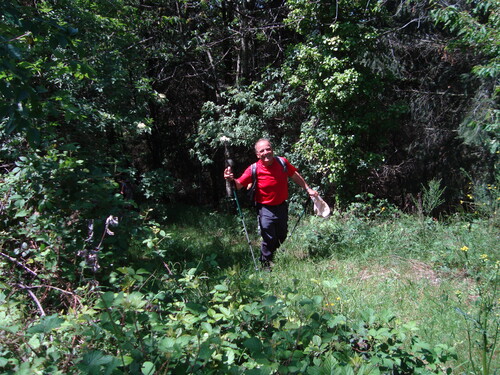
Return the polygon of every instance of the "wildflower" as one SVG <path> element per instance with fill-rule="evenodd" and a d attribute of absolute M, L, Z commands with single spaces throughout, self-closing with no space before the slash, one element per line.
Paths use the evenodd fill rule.
<path fill-rule="evenodd" d="M 381 210 L 382 212 L 386 210 L 386 207 L 382 207 Z"/>
<path fill-rule="evenodd" d="M 137 126 L 137 128 L 141 129 L 145 129 L 147 127 L 145 123 L 140 122 Z"/>
<path fill-rule="evenodd" d="M 469 199 L 473 199 L 473 198 L 472 194 L 467 194 L 467 196 Z"/>
<path fill-rule="evenodd" d="M 337 296 L 339 297 L 336 297 L 336 300 L 339 301 L 341 300 L 341 297 Z"/>
<path fill-rule="evenodd" d="M 470 249 L 466 246 L 463 246 L 461 249 L 461 251 L 466 252 Z"/>
<path fill-rule="evenodd" d="M 488 255 L 486 254 L 481 254 L 480 256 L 481 260 L 486 261 L 488 260 Z"/>

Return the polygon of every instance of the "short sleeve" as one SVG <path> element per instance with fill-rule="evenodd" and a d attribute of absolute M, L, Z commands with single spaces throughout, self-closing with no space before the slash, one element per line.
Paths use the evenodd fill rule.
<path fill-rule="evenodd" d="M 246 168 L 242 175 L 238 178 L 235 180 L 239 183 L 244 186 L 246 186 L 251 183 L 253 182 L 252 179 L 251 164 L 250 166 Z"/>

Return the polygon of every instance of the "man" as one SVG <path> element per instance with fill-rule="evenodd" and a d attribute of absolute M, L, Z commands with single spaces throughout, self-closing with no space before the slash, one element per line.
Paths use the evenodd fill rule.
<path fill-rule="evenodd" d="M 288 211 L 288 178 L 292 179 L 295 183 L 307 191 L 311 197 L 317 197 L 318 193 L 310 188 L 294 166 L 289 163 L 285 158 L 277 159 L 274 155 L 271 143 L 268 139 L 259 139 L 255 145 L 255 150 L 258 160 L 256 164 L 256 181 L 255 198 L 262 240 L 260 260 L 264 268 L 269 268 L 272 264 L 276 250 L 285 240 L 287 235 Z M 239 178 L 235 180 L 231 167 L 227 167 L 224 172 L 224 178 L 229 181 L 234 181 L 235 186 L 238 190 L 253 183 L 252 169 L 250 165 Z"/>

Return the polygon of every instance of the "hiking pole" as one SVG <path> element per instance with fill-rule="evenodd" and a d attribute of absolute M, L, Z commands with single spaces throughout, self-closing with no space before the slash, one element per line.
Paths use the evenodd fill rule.
<path fill-rule="evenodd" d="M 301 219 L 304 215 L 306 211 L 310 198 L 308 197 L 303 206 L 304 206 L 302 213 L 300 214 L 298 219 L 295 224 L 291 232 L 289 237 L 291 238 Z"/>
<path fill-rule="evenodd" d="M 315 214 L 324 218 L 328 217 L 331 211 L 330 207 L 328 205 L 318 194 L 317 196 L 309 197 L 307 199 L 305 203 L 304 202 L 304 207 L 303 211 L 300 215 L 289 237 L 291 237 L 305 212 L 310 199 L 313 201 L 314 205 L 314 212 Z"/>
<path fill-rule="evenodd" d="M 252 257 L 256 272 L 257 271 L 259 270 L 251 243 L 246 226 L 242 211 L 240 207 L 238 198 L 237 197 L 236 189 L 233 189 L 234 196 L 239 214 L 240 215 L 244 230 L 249 247 Z"/>
<path fill-rule="evenodd" d="M 231 195 L 234 195 L 234 199 L 236 203 L 238 212 L 241 220 L 247 241 L 255 268 L 256 271 L 258 271 L 258 268 L 255 256 L 249 235 L 247 230 L 246 225 L 237 195 L 236 189 L 233 180 L 232 184 L 230 181 L 226 180 L 226 192 L 228 197 L 231 198 Z M 226 167 L 234 168 L 234 163 L 230 156 L 227 144 L 229 138 L 224 136 L 219 139 L 224 143 L 225 149 L 225 153 Z"/>

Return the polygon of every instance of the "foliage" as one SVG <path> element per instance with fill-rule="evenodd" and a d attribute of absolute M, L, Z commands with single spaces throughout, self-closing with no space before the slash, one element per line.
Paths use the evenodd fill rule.
<path fill-rule="evenodd" d="M 441 363 L 451 355 L 445 347 L 431 348 L 414 335 L 412 325 L 397 325 L 390 313 L 379 317 L 367 310 L 362 319 L 352 321 L 340 314 L 320 296 L 308 298 L 289 290 L 284 300 L 261 292 L 262 287 L 256 275 L 244 279 L 237 274 L 206 289 L 207 276 L 197 274 L 195 270 L 188 270 L 178 277 L 165 276 L 158 280 L 164 287 L 156 293 L 135 290 L 128 292 L 94 292 L 94 305 L 65 316 L 52 315 L 42 318 L 27 329 L 24 342 L 14 343 L 20 326 L 12 317 L 2 316 L 15 324 L 5 334 L 3 360 L 1 365 L 5 373 L 49 369 L 54 373 L 69 373 L 77 369 L 82 373 L 205 373 L 310 373 L 333 372 L 384 373 L 391 371 L 418 373 L 446 373 Z M 67 347 L 67 340 L 73 340 L 73 347 Z"/>
<path fill-rule="evenodd" d="M 331 2 L 288 1 L 291 9 L 287 23 L 303 36 L 304 41 L 295 45 L 291 51 L 285 69 L 288 79 L 292 85 L 303 88 L 311 106 L 311 118 L 303 124 L 300 138 L 295 148 L 296 152 L 307 159 L 314 167 L 315 171 L 323 176 L 322 184 L 333 184 L 337 199 L 345 203 L 356 193 L 355 188 L 360 178 L 383 160 L 378 151 L 387 131 L 393 127 L 402 107 L 397 103 L 385 103 L 381 95 L 390 79 L 389 70 L 380 70 L 377 64 L 384 57 L 379 51 L 378 39 L 380 30 L 375 27 L 376 19 L 383 19 L 384 13 L 375 3 L 357 1 L 337 7 Z"/>
<path fill-rule="evenodd" d="M 163 169 L 158 169 L 145 172 L 141 179 L 141 187 L 143 191 L 145 198 L 160 201 L 166 199 L 169 195 L 173 193 L 174 189 L 173 179 L 168 172 Z"/>
<path fill-rule="evenodd" d="M 419 221 L 366 194 L 347 212 L 334 212 L 330 220 L 319 218 L 305 222 L 292 242 L 287 242 L 287 254 L 279 254 L 275 269 L 271 274 L 252 273 L 250 259 L 246 267 L 240 259 L 247 250 L 243 235 L 238 242 L 237 220 L 232 224 L 216 214 L 201 215 L 188 209 L 175 208 L 175 219 L 167 228 L 145 216 L 136 237 L 136 255 L 123 265 L 102 264 L 111 276 L 97 284 L 95 280 L 77 289 L 54 289 L 44 277 L 11 294 L 4 293 L 0 310 L 2 322 L 2 368 L 5 372 L 23 372 L 50 371 L 54 373 L 94 372 L 137 373 L 238 373 L 245 372 L 316 373 L 327 370 L 336 372 L 386 373 L 392 371 L 416 373 L 444 373 L 455 357 L 452 346 L 460 345 L 437 333 L 434 345 L 416 335 L 417 327 L 427 332 L 421 289 L 416 297 L 410 283 L 393 284 L 383 278 L 370 285 L 370 296 L 356 297 L 352 293 L 366 293 L 367 280 L 357 280 L 353 259 L 375 266 L 379 262 L 389 262 L 387 268 L 398 275 L 397 261 L 405 259 L 411 264 L 421 261 L 433 262 L 436 270 L 460 270 L 464 263 L 464 244 L 475 243 L 477 247 L 467 267 L 471 275 L 481 275 L 488 316 L 486 352 L 493 370 L 495 351 L 493 345 L 497 304 L 494 291 L 498 283 L 491 271 L 495 270 L 496 255 L 476 256 L 493 245 L 495 237 L 484 232 L 489 227 L 479 220 L 467 225 L 463 221 L 431 222 L 424 228 Z M 472 324 L 482 304 L 472 303 L 476 285 L 464 283 L 461 287 L 462 300 L 455 297 L 457 288 L 434 291 L 449 296 L 451 306 L 433 302 L 443 313 L 456 307 L 468 315 L 471 343 L 484 331 Z M 29 307 L 34 301 L 27 290 L 34 292 L 47 313 L 42 319 L 34 319 L 34 313 Z M 399 304 L 407 306 L 419 323 L 411 323 L 407 316 L 384 312 L 385 307 L 394 311 Z M 299 250 L 309 249 L 309 259 L 303 258 L 295 265 L 289 258 Z M 199 270 L 183 268 L 182 253 L 187 261 L 197 259 Z M 60 293 L 66 302 L 54 311 L 53 293 Z M 230 250 L 242 242 L 231 264 L 219 262 L 222 258 L 227 262 Z M 471 357 L 480 360 L 473 343 Z M 50 290 L 47 298 L 37 291 Z M 465 337 L 454 331 L 454 340 Z M 346 276 L 339 266 L 344 262 Z M 25 266 L 32 267 L 35 263 L 27 261 Z M 406 296 L 399 289 L 404 285 Z M 332 275 L 332 263 L 337 271 Z"/>
<path fill-rule="evenodd" d="M 1 74 L 0 134 L 2 167 L 0 182 L 2 219 L 0 228 L 3 260 L 3 281 L 17 292 L 44 289 L 42 297 L 32 298 L 39 311 L 47 302 L 54 310 L 74 305 L 68 296 L 90 275 L 94 276 L 99 266 L 121 261 L 112 259 L 112 247 L 126 247 L 132 233 L 126 229 L 138 218 L 130 194 L 125 194 L 125 184 L 134 178 L 134 169 L 129 167 L 126 143 L 142 133 L 137 122 L 147 121 L 146 107 L 141 104 L 126 106 L 155 96 L 146 80 L 142 79 L 144 67 L 137 50 L 138 36 L 128 32 L 128 26 L 106 7 L 97 5 L 86 8 L 84 2 L 70 0 L 57 2 L 42 1 L 32 5 L 13 1 L 2 7 Z M 116 236 L 111 227 L 118 222 L 121 227 Z M 133 13 L 133 9 L 125 8 L 123 15 Z"/>
<path fill-rule="evenodd" d="M 500 21 L 498 1 L 489 0 L 479 2 L 471 1 L 460 2 L 456 4 L 443 4 L 439 1 L 434 1 L 434 9 L 431 14 L 436 23 L 441 24 L 453 34 L 453 38 L 450 42 L 448 48 L 453 49 L 463 49 L 467 48 L 473 50 L 475 65 L 472 69 L 471 73 L 480 79 L 483 87 L 471 105 L 471 109 L 461 128 L 461 132 L 466 141 L 472 144 L 479 144 L 493 154 L 498 150 L 498 138 L 500 133 L 499 120 L 498 98 L 500 87 L 497 82 L 500 75 L 500 52 L 499 47 L 500 37 L 499 33 Z"/>
<path fill-rule="evenodd" d="M 263 79 L 246 86 L 231 88 L 221 94 L 221 104 L 206 102 L 203 107 L 194 149 L 197 157 L 203 164 L 213 163 L 214 150 L 220 149 L 222 145 L 220 138 L 224 136 L 229 138 L 229 146 L 235 148 L 244 147 L 245 151 L 252 150 L 255 142 L 262 137 L 267 137 L 276 143 L 277 151 L 289 148 L 293 142 L 297 126 L 297 119 L 300 118 L 301 104 L 296 92 L 286 84 L 279 72 L 269 71 Z"/>
<path fill-rule="evenodd" d="M 490 218 L 493 222 L 497 222 L 500 205 L 500 192 L 498 187 L 500 180 L 498 174 L 496 177 L 495 183 L 490 184 L 486 184 L 482 180 L 471 180 L 466 187 L 461 198 L 459 207 L 462 212 L 466 212 L 478 216 Z"/>
<path fill-rule="evenodd" d="M 471 213 L 437 219 L 428 218 L 424 220 L 416 215 L 407 215 L 384 205 L 368 200 L 364 206 L 361 202 L 351 205 L 352 209 L 341 212 L 334 212 L 329 220 L 316 218 L 300 228 L 293 241 L 286 244 L 287 251 L 280 254 L 275 271 L 277 275 L 266 283 L 278 295 L 288 287 L 295 284 L 300 293 L 316 294 L 321 293 L 338 306 L 345 315 L 354 316 L 366 306 L 373 306 L 379 312 L 384 309 L 397 309 L 398 319 L 415 319 L 422 335 L 433 344 L 453 342 L 459 358 L 453 372 L 494 373 L 498 368 L 498 255 L 495 251 L 498 240 L 498 226 L 496 218 Z M 325 288 L 319 285 L 326 280 L 332 280 L 332 288 L 324 293 Z M 365 211 L 372 214 L 370 220 L 364 215 Z M 380 207 L 388 207 L 382 211 Z"/>
<path fill-rule="evenodd" d="M 497 369 L 495 364 L 498 347 L 500 320 L 498 312 L 500 308 L 499 298 L 500 292 L 498 288 L 499 284 L 499 276 L 500 260 L 491 258 L 487 253 L 479 254 L 474 248 L 464 245 L 460 249 L 466 271 L 477 282 L 471 290 L 464 292 L 475 296 L 472 301 L 463 301 L 463 290 L 457 290 L 456 294 L 457 304 L 456 311 L 465 319 L 467 327 L 467 337 L 469 349 L 469 360 L 474 374 L 494 374 Z M 466 311 L 462 306 L 468 306 Z"/>
<path fill-rule="evenodd" d="M 471 372 L 493 372 L 498 345 L 498 262 L 492 250 L 498 239 L 497 141 L 498 17 L 497 1 L 459 2 L 455 8 L 437 4 L 432 16 L 437 28 L 428 24 L 427 2 L 313 1 L 212 1 L 166 0 L 149 3 L 135 1 L 43 0 L 34 2 L 11 0 L 0 7 L 0 369 L 5 373 L 342 373 L 442 373 L 450 363 L 461 372 L 448 347 L 455 347 Z M 345 205 L 328 220 L 312 218 L 285 247 L 272 274 L 253 273 L 238 219 L 195 208 L 163 206 L 182 195 L 191 203 L 202 200 L 216 206 L 224 146 L 219 137 L 225 135 L 238 160 L 253 159 L 252 142 L 268 135 L 311 182 Z M 404 274 L 411 265 L 424 263 L 440 276 L 431 280 L 459 286 L 460 294 L 442 288 L 422 294 L 418 280 L 358 277 L 353 258 L 364 271 L 382 261 L 391 274 Z M 403 214 L 379 195 L 393 198 L 414 192 L 423 181 L 432 181 L 422 192 L 423 221 Z M 462 216 L 436 220 L 430 216 L 446 195 L 448 202 L 461 200 Z M 402 191 L 392 194 L 375 189 L 363 195 L 369 172 Z M 474 184 L 463 188 L 459 177 L 452 187 L 439 173 L 454 173 L 458 165 Z M 455 134 L 460 122 L 472 125 L 465 148 Z M 459 155 L 433 171 L 425 161 L 444 155 Z M 489 170 L 477 173 L 458 156 L 468 155 Z M 451 303 L 464 319 L 459 323 L 446 318 Z M 340 263 L 348 270 L 342 280 L 330 274 Z M 417 336 L 413 317 L 434 345 Z M 256 238 L 254 214 L 245 211 L 252 234 Z M 402 317 L 384 311 L 383 306 L 400 308 Z M 409 191 L 398 179 L 411 174 Z M 424 173 L 415 173 L 414 160 L 421 161 Z M 432 47 L 418 51 L 430 39 Z"/>
<path fill-rule="evenodd" d="M 26 133 L 30 142 L 40 142 L 41 120 L 51 116 L 49 123 L 57 122 L 58 114 L 66 115 L 69 119 L 77 116 L 77 108 L 73 106 L 64 89 L 49 93 L 50 89 L 47 84 L 51 79 L 59 80 L 63 77 L 70 78 L 76 81 L 87 78 L 91 68 L 70 62 L 63 52 L 67 47 L 72 48 L 74 36 L 79 31 L 70 25 L 53 22 L 43 16 L 46 12 L 41 15 L 35 14 L 29 7 L 22 7 L 16 2 L 9 2 L 6 7 L 2 7 L 2 37 L 0 46 L 1 66 L 1 91 L 2 104 L 0 108 L 0 114 L 2 129 L 2 138 L 20 131 Z M 49 48 L 54 51 L 53 58 L 49 58 Z M 40 79 L 40 72 L 44 72 L 44 79 Z M 27 10 L 29 14 L 22 14 Z"/>
<path fill-rule="evenodd" d="M 418 197 L 413 199 L 418 213 L 420 217 L 426 216 L 430 216 L 438 207 L 444 203 L 443 194 L 446 188 L 441 188 L 441 181 L 434 179 L 429 182 L 427 187 L 422 185 L 422 190 Z"/>

